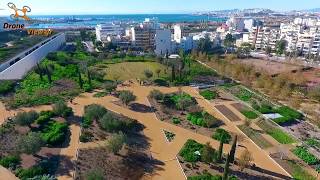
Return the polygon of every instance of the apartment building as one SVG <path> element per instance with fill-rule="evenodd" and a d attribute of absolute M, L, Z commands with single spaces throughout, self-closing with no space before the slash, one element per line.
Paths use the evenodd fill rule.
<path fill-rule="evenodd" d="M 133 44 L 135 48 L 142 50 L 149 51 L 153 51 L 155 48 L 155 41 L 156 29 L 151 28 L 147 27 L 140 26 L 132 28 L 133 32 L 134 33 L 132 33 L 134 37 L 132 40 L 132 44 Z"/>
<path fill-rule="evenodd" d="M 119 38 L 121 38 L 122 34 L 123 36 L 125 32 L 125 29 L 119 24 L 117 24 L 113 22 L 108 22 L 110 23 L 98 24 L 95 29 L 96 31 L 96 39 L 99 41 L 106 42 L 110 42 L 114 39 Z"/>
<path fill-rule="evenodd" d="M 155 51 L 156 55 L 161 56 L 165 55 L 167 53 L 171 54 L 172 52 L 172 48 L 171 33 L 170 29 L 158 29 L 160 30 L 156 30 L 155 41 Z"/>

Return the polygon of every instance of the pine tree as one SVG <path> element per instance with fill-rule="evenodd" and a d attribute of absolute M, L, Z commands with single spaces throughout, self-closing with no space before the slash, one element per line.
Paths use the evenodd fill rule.
<path fill-rule="evenodd" d="M 231 149 L 229 155 L 230 153 L 230 162 L 233 163 L 235 158 L 235 154 L 237 145 L 237 138 L 239 137 L 235 136 Z"/>
<path fill-rule="evenodd" d="M 172 65 L 172 82 L 175 81 L 175 67 L 176 66 Z"/>
<path fill-rule="evenodd" d="M 88 84 L 89 82 L 90 87 L 92 87 L 92 82 L 91 75 L 89 70 L 87 70 Z"/>
<path fill-rule="evenodd" d="M 36 70 L 40 77 L 41 81 L 43 81 L 43 72 L 38 62 L 37 65 L 37 70 Z"/>
<path fill-rule="evenodd" d="M 227 180 L 229 175 L 229 170 L 230 160 L 231 156 L 228 154 L 225 164 L 224 172 L 223 179 L 223 180 Z"/>
<path fill-rule="evenodd" d="M 83 80 L 82 79 L 80 70 L 78 68 L 78 79 L 80 88 L 83 89 Z"/>
<path fill-rule="evenodd" d="M 222 158 L 223 150 L 223 144 L 224 146 L 223 141 L 220 141 L 220 144 L 218 154 L 218 162 L 221 162 Z"/>
<path fill-rule="evenodd" d="M 52 82 L 51 73 L 48 67 L 46 65 L 45 67 L 46 71 L 49 83 L 51 84 Z"/>

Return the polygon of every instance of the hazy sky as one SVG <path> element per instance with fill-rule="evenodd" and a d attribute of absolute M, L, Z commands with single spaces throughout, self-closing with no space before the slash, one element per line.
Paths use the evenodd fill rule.
<path fill-rule="evenodd" d="M 6 16 L 12 12 L 7 6 L 7 2 L 14 2 L 19 8 L 27 4 L 32 10 L 32 15 L 43 14 L 121 14 L 144 13 L 184 13 L 201 11 L 231 9 L 237 8 L 241 9 L 246 8 L 269 8 L 275 10 L 291 10 L 296 9 L 298 10 L 303 9 L 320 8 L 320 0 L 0 0 L 0 16 Z"/>

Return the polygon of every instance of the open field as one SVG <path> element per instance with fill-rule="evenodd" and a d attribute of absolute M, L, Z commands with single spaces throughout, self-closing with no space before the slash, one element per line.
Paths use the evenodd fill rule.
<path fill-rule="evenodd" d="M 110 64 L 101 64 L 96 66 L 99 68 L 103 68 L 106 73 L 105 79 L 112 80 L 125 80 L 137 78 L 142 79 L 146 78 L 144 74 L 144 70 L 149 70 L 153 72 L 153 79 L 158 78 L 158 76 L 156 72 L 157 68 L 161 70 L 159 77 L 168 77 L 168 75 L 169 71 L 167 70 L 165 66 L 155 62 L 122 62 L 124 63 Z"/>
<path fill-rule="evenodd" d="M 271 74 L 275 74 L 284 73 L 290 72 L 294 70 L 298 70 L 302 68 L 301 66 L 296 65 L 288 64 L 272 61 L 263 60 L 259 59 L 242 59 L 238 61 L 240 61 L 243 63 L 254 66 L 258 69 L 261 70 L 265 71 Z"/>

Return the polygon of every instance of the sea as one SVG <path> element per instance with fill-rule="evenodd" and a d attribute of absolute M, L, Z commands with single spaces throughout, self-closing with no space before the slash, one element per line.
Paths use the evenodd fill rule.
<path fill-rule="evenodd" d="M 216 17 L 204 15 L 182 14 L 137 14 L 135 15 L 49 15 L 35 16 L 31 16 L 32 19 L 36 20 L 35 23 L 30 24 L 30 28 L 62 28 L 60 29 L 69 28 L 94 27 L 98 24 L 117 21 L 119 22 L 138 23 L 143 22 L 146 18 L 153 19 L 157 19 L 158 22 L 162 23 L 166 23 L 199 22 L 225 22 L 227 19 L 223 17 Z"/>

